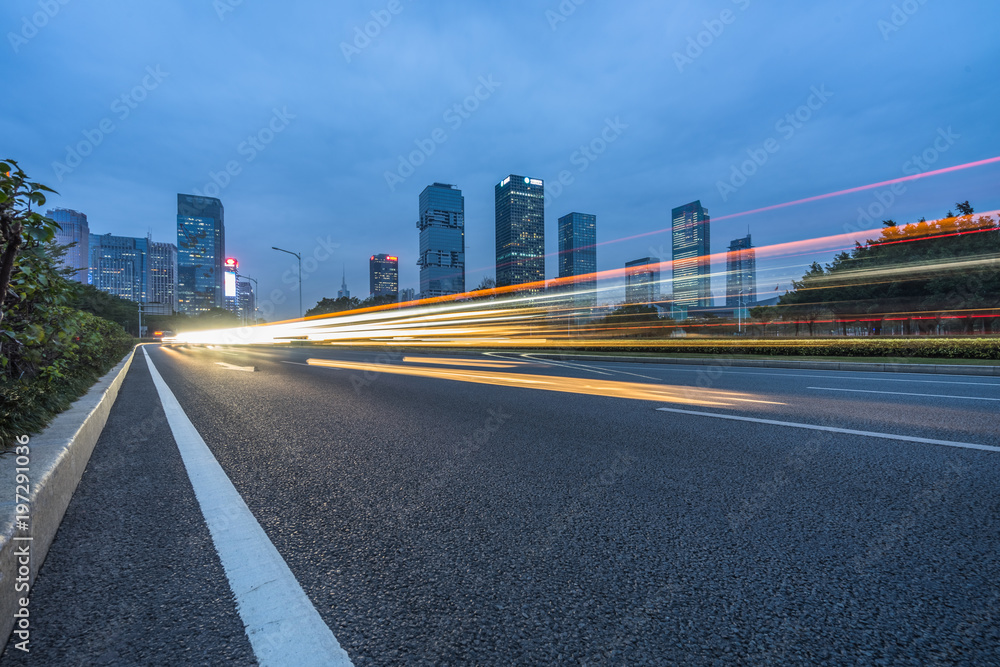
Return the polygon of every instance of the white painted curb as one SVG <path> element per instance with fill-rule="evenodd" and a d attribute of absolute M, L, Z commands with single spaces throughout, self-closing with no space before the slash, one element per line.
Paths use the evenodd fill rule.
<path fill-rule="evenodd" d="M 4 491 L 0 501 L 0 625 L 1 653 L 14 627 L 14 613 L 20 609 L 19 599 L 31 595 L 16 591 L 18 560 L 15 550 L 30 544 L 30 584 L 35 579 L 106 422 L 138 346 L 65 412 L 57 416 L 43 432 L 29 439 L 30 531 L 15 530 L 16 455 L 13 450 L 0 454 L 0 488 Z M 22 537 L 30 535 L 30 542 L 14 540 L 15 536 Z"/>

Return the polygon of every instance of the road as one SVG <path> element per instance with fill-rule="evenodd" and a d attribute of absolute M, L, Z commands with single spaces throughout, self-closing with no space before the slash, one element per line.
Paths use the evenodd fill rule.
<path fill-rule="evenodd" d="M 355 665 L 412 664 L 1000 664 L 1000 380 L 972 377 L 758 369 L 538 359 L 513 352 L 496 354 L 321 348 L 202 349 L 146 347 L 155 369 L 180 406 L 172 412 L 139 353 L 32 593 L 32 653 L 28 657 L 7 647 L 2 664 L 252 664 L 267 646 L 244 631 L 256 614 L 299 614 L 290 644 L 269 638 L 277 656 L 331 633 Z M 267 556 L 223 534 L 253 532 L 230 513 L 219 527 L 196 488 L 226 486 L 197 476 L 181 458 L 175 411 L 189 420 L 290 574 L 259 574 Z M 226 577 L 233 567 L 270 585 L 267 604 L 253 606 Z"/>

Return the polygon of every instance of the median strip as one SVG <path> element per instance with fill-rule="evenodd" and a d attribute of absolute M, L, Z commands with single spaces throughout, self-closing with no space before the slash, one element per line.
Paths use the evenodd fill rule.
<path fill-rule="evenodd" d="M 199 504 L 237 603 L 237 608 L 258 661 L 261 666 L 295 665 L 307 667 L 325 665 L 348 666 L 351 661 L 302 589 L 287 565 L 257 521 L 155 367 L 147 351 L 143 348 L 148 367 Z"/>

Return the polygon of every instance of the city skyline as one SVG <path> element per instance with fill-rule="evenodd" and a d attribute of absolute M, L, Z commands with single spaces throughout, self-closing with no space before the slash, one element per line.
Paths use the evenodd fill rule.
<path fill-rule="evenodd" d="M 663 210 L 698 197 L 713 214 L 714 254 L 752 223 L 761 242 L 778 243 L 858 229 L 877 229 L 885 218 L 907 221 L 944 215 L 955 202 L 969 199 L 980 211 L 1000 208 L 997 164 L 749 216 L 728 218 L 746 211 L 1000 156 L 1000 141 L 978 106 L 1000 101 L 992 70 L 996 49 L 988 35 L 1000 7 L 979 6 L 974 23 L 952 8 L 926 3 L 900 29 L 879 29 L 892 15 L 892 2 L 785 6 L 722 2 L 734 19 L 718 37 L 706 31 L 722 10 L 696 5 L 584 5 L 553 22 L 547 8 L 520 1 L 506 9 L 445 1 L 431 6 L 411 4 L 367 47 L 347 58 L 341 48 L 372 16 L 359 8 L 304 3 L 297 11 L 243 3 L 220 18 L 212 7 L 149 7 L 132 16 L 99 5 L 85 13 L 68 5 L 29 41 L 9 50 L 11 84 L 25 94 L 0 102 L 9 152 L 35 179 L 60 190 L 48 204 L 87 212 L 93 227 L 132 237 L 172 238 L 174 192 L 218 193 L 234 223 L 225 250 L 258 270 L 261 292 L 288 291 L 283 278 L 291 262 L 274 257 L 271 244 L 325 257 L 304 283 L 304 301 L 313 304 L 338 285 L 345 260 L 349 285 L 365 285 L 367 269 L 358 260 L 377 250 L 401 255 L 400 285 L 417 287 L 419 267 L 385 239 L 408 239 L 404 227 L 413 224 L 413 202 L 429 182 L 457 183 L 465 194 L 467 287 L 494 273 L 492 186 L 506 173 L 528 173 L 547 182 L 547 218 L 587 210 L 603 220 L 598 269 L 607 271 L 643 255 L 670 256 L 670 237 Z M 17 26 L 38 7 L 17 1 L 0 8 L 9 25 Z M 557 274 L 557 236 L 552 225 L 546 231 L 546 277 Z M 939 54 L 922 47 L 951 33 L 964 35 L 958 46 Z M 190 34 L 193 48 L 178 51 L 164 34 Z M 274 318 L 294 316 L 296 295 L 286 295 Z M 781 30 L 787 38 L 773 44 L 758 41 L 762 30 Z M 767 287 L 800 277 L 804 267 L 792 267 Z M 712 285 L 715 302 L 724 297 L 725 285 L 717 279 Z M 53 88 L 73 104 L 49 104 Z M 706 44 L 695 58 L 686 52 L 699 38 Z M 421 54 L 413 69 L 396 66 Z M 213 83 L 221 76 L 234 83 L 221 89 Z M 387 186 L 386 172 L 403 180 Z M 585 57 L 572 46 L 588 43 Z"/>

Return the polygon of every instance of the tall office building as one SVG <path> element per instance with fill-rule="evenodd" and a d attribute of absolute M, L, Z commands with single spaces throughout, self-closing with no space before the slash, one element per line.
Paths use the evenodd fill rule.
<path fill-rule="evenodd" d="M 103 235 L 91 235 L 89 240 L 90 258 L 89 279 L 91 284 L 100 290 L 127 300 L 141 303 L 146 301 L 147 283 L 147 258 L 148 244 L 147 239 L 117 236 L 109 234 Z"/>
<path fill-rule="evenodd" d="M 495 186 L 496 264 L 496 287 L 503 287 L 545 280 L 544 216 L 544 181 L 511 174 Z"/>
<path fill-rule="evenodd" d="M 178 193 L 177 235 L 178 261 L 178 279 L 177 294 L 179 311 L 191 315 L 196 315 L 212 308 L 224 307 L 224 259 L 225 249 L 224 210 L 220 199 Z"/>
<path fill-rule="evenodd" d="M 464 197 L 460 189 L 453 185 L 434 183 L 423 190 L 419 197 L 419 219 L 416 224 L 419 231 L 419 256 L 417 263 L 420 267 L 420 285 L 421 299 L 465 292 Z"/>
<path fill-rule="evenodd" d="M 660 273 L 659 269 L 660 259 L 655 257 L 647 257 L 635 260 L 626 263 L 626 304 L 644 305 L 653 304 L 660 300 Z"/>
<path fill-rule="evenodd" d="M 338 290 L 337 297 L 338 299 L 345 298 L 350 298 L 350 292 L 347 286 L 346 279 L 346 266 L 343 270 L 342 281 L 342 285 L 340 290 Z"/>
<path fill-rule="evenodd" d="M 416 294 L 415 289 L 411 288 L 406 288 L 400 291 L 400 302 L 410 302 L 415 301 L 417 297 Z"/>
<path fill-rule="evenodd" d="M 755 251 L 752 245 L 750 233 L 744 238 L 736 239 L 731 242 L 727 254 L 727 276 L 726 307 L 733 307 L 753 305 L 757 301 Z"/>
<path fill-rule="evenodd" d="M 177 294 L 176 290 L 178 253 L 175 244 L 155 242 L 148 236 L 147 241 L 147 276 L 145 294 L 146 298 L 144 312 L 148 314 L 171 315 L 177 312 Z"/>
<path fill-rule="evenodd" d="M 686 307 L 712 307 L 710 269 L 710 219 L 707 209 L 702 207 L 699 200 L 673 210 L 672 217 L 673 294 L 676 304 Z"/>
<path fill-rule="evenodd" d="M 370 295 L 376 297 L 390 295 L 398 300 L 398 257 L 385 254 L 371 255 L 370 262 Z"/>
<path fill-rule="evenodd" d="M 575 306 L 596 306 L 596 300 L 596 254 L 596 215 L 573 212 L 558 219 L 559 260 L 559 279 L 577 276 L 584 276 L 565 287 L 574 291 L 573 302 Z"/>
<path fill-rule="evenodd" d="M 237 285 L 237 301 L 239 305 L 239 314 L 244 322 L 251 324 L 256 323 L 256 297 L 250 280 L 238 280 Z"/>
<path fill-rule="evenodd" d="M 62 208 L 47 210 L 46 215 L 59 224 L 60 230 L 56 232 L 55 240 L 57 244 L 64 245 L 77 244 L 68 250 L 62 260 L 63 267 L 75 270 L 70 279 L 83 283 L 88 283 L 88 270 L 90 254 L 89 249 L 89 227 L 86 215 L 74 210 Z"/>

